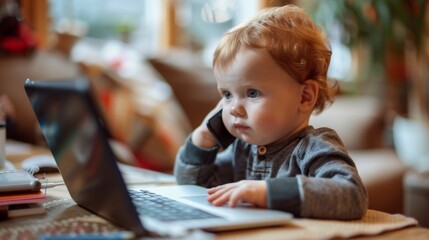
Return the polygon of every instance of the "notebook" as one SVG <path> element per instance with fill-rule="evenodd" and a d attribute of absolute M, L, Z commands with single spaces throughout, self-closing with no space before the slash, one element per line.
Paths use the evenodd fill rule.
<path fill-rule="evenodd" d="M 207 199 L 207 188 L 191 185 L 158 186 L 144 189 L 146 193 L 160 195 L 177 203 L 166 203 L 167 212 L 163 214 L 153 214 L 151 210 L 157 210 L 162 208 L 151 203 L 139 202 L 131 197 L 142 194 L 142 189 L 128 189 L 118 167 L 118 162 L 109 143 L 111 137 L 96 102 L 93 98 L 88 81 L 84 79 L 64 81 L 36 81 L 26 80 L 24 86 L 30 102 L 47 143 L 54 157 L 69 193 L 75 202 L 84 208 L 119 226 L 130 230 L 139 235 L 145 235 L 152 231 L 162 231 L 168 229 L 199 229 L 216 231 L 287 224 L 292 218 L 291 214 L 284 212 L 258 208 L 243 204 L 235 208 L 211 206 Z M 171 208 L 177 204 L 179 209 L 186 209 L 182 204 L 199 209 L 196 218 L 186 217 L 186 219 L 172 218 L 174 214 Z M 154 217 L 165 216 L 160 220 Z"/>

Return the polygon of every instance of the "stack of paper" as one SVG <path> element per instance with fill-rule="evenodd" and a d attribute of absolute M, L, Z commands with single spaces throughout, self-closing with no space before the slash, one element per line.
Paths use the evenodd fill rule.
<path fill-rule="evenodd" d="M 46 196 L 41 190 L 41 183 L 28 172 L 20 170 L 5 170 L 0 172 L 0 218 L 21 216 L 39 214 L 46 212 L 43 206 L 43 202 L 46 201 Z"/>
<path fill-rule="evenodd" d="M 45 209 L 43 206 L 43 202 L 45 202 L 47 197 L 42 191 L 38 191 L 34 192 L 20 192 L 7 194 L 4 193 L 0 195 L 0 212 L 3 217 L 14 217 L 41 214 L 45 213 Z"/>

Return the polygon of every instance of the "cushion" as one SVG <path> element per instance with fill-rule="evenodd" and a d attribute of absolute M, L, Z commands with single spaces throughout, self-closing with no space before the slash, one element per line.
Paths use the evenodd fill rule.
<path fill-rule="evenodd" d="M 369 208 L 390 213 L 402 213 L 403 209 L 403 179 L 406 172 L 407 168 L 401 161 L 393 149 L 386 148 L 382 149 L 364 150 L 355 150 L 349 152 L 355 163 L 363 183 L 367 189 L 369 197 Z"/>
<path fill-rule="evenodd" d="M 165 54 L 153 58 L 149 58 L 148 61 L 160 74 L 173 90 L 176 97 L 190 121 L 192 128 L 195 128 L 200 125 L 207 114 L 211 109 L 215 107 L 220 98 L 220 96 L 217 90 L 217 86 L 212 69 L 202 64 L 203 61 L 197 56 L 190 51 L 180 50 L 173 50 Z"/>
<path fill-rule="evenodd" d="M 170 88 L 150 65 L 143 61 L 138 66 L 138 73 L 125 78 L 109 67 L 82 62 L 80 63 L 90 80 L 108 127 L 115 140 L 121 143 L 134 154 L 135 159 L 119 159 L 127 163 L 159 171 L 172 172 L 176 155 L 179 148 L 183 143 L 191 129 L 190 125 L 181 108 L 174 97 Z"/>
<path fill-rule="evenodd" d="M 384 130 L 385 126 L 384 121 L 384 114 L 382 106 L 377 99 L 366 96 L 337 96 L 331 106 L 326 108 L 323 112 L 318 115 L 313 115 L 310 119 L 310 123 L 315 127 L 328 127 L 336 130 L 339 135 L 348 149 L 368 149 L 384 147 Z"/>

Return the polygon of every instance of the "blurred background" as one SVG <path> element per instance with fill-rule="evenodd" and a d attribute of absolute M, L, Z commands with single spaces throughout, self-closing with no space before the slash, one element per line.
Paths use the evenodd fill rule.
<path fill-rule="evenodd" d="M 127 160 L 130 164 L 167 172 L 171 171 L 177 150 L 191 131 L 200 124 L 206 114 L 219 99 L 211 67 L 212 54 L 219 40 L 228 29 L 249 19 L 263 8 L 293 4 L 303 7 L 327 35 L 333 52 L 328 77 L 341 85 L 333 106 L 311 120 L 314 126 L 327 126 L 336 129 L 356 161 L 363 179 L 369 189 L 374 208 L 394 212 L 403 212 L 403 177 L 410 168 L 421 173 L 429 171 L 429 67 L 428 5 L 426 0 L 335 0 L 327 1 L 305 0 L 178 0 L 0 0 L 0 95 L 7 96 L 15 109 L 15 113 L 9 115 L 7 132 L 8 138 L 35 144 L 45 144 L 23 89 L 23 81 L 28 78 L 35 80 L 60 80 L 84 76 L 90 83 L 111 131 L 116 139 L 131 150 L 133 157 Z"/>
<path fill-rule="evenodd" d="M 115 137 L 145 157 L 166 162 L 165 168 L 170 168 L 173 157 L 189 132 L 199 124 L 207 112 L 219 98 L 211 69 L 211 60 L 214 49 L 225 31 L 249 19 L 263 8 L 288 4 L 295 4 L 304 8 L 329 37 L 333 54 L 329 71 L 329 78 L 338 82 L 340 86 L 339 99 L 353 99 L 354 109 L 346 103 L 343 111 L 330 114 L 330 118 L 342 118 L 346 129 L 353 128 L 367 119 L 366 114 L 383 121 L 377 125 L 377 136 L 365 137 L 365 142 L 373 142 L 399 151 L 410 148 L 408 139 L 421 139 L 418 144 L 413 144 L 411 153 L 402 154 L 407 158 L 428 145 L 429 80 L 428 69 L 429 58 L 427 0 L 368 0 L 352 1 L 335 0 L 327 1 L 299 0 L 164 0 L 160 1 L 138 0 L 37 0 L 0 0 L 0 94 L 8 96 L 15 108 L 14 116 L 9 118 L 8 137 L 30 143 L 43 143 L 43 139 L 34 129 L 35 121 L 23 91 L 23 81 L 28 78 L 36 80 L 57 80 L 85 76 L 90 82 Z"/>

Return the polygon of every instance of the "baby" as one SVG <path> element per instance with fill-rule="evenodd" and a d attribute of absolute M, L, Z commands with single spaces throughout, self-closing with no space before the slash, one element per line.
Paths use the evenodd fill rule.
<path fill-rule="evenodd" d="M 208 187 L 208 201 L 217 206 L 227 204 L 232 208 L 242 201 L 260 207 L 290 212 L 296 217 L 303 217 L 348 220 L 361 218 L 367 210 L 368 200 L 366 190 L 359 176 L 354 163 L 336 132 L 328 128 L 315 128 L 308 124 L 312 112 L 322 112 L 326 104 L 331 102 L 337 86 L 329 86 L 327 79 L 327 74 L 331 53 L 324 35 L 315 25 L 307 14 L 297 6 L 287 6 L 265 10 L 249 22 L 233 29 L 224 36 L 214 54 L 213 66 L 219 92 L 223 98 L 216 108 L 206 118 L 210 117 L 217 109 L 222 108 L 222 119 L 229 132 L 236 138 L 230 146 L 221 151 L 206 125 L 206 120 L 196 128 L 178 152 L 174 173 L 179 184 L 195 184 Z"/>

